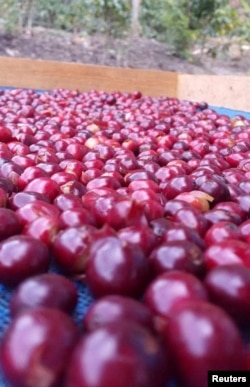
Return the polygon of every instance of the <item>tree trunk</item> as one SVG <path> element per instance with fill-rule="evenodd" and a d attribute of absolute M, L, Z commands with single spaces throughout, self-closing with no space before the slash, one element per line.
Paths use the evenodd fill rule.
<path fill-rule="evenodd" d="M 141 0 L 132 0 L 132 4 L 131 19 L 131 35 L 134 37 L 138 37 L 140 32 L 140 25 L 139 18 L 140 10 Z"/>
<path fill-rule="evenodd" d="M 33 23 L 35 6 L 35 1 L 37 0 L 27 0 L 23 1 L 19 1 L 19 8 L 18 25 L 18 29 L 19 33 L 20 33 L 24 32 L 30 35 L 32 32 Z"/>
<path fill-rule="evenodd" d="M 27 20 L 26 27 L 25 29 L 27 34 L 30 35 L 32 34 L 33 22 L 34 20 L 35 0 L 29 0 L 27 3 Z"/>

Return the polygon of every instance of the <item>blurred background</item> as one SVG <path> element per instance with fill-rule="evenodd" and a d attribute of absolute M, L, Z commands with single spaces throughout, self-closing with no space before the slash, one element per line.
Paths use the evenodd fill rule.
<path fill-rule="evenodd" d="M 227 74 L 250 75 L 250 0 L 92 0 L 0 0 L 0 56 L 25 57 L 126 67 L 148 68 L 193 73 Z"/>

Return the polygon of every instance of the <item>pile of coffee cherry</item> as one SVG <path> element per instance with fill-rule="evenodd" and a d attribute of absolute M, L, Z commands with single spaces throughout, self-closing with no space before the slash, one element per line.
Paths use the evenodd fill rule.
<path fill-rule="evenodd" d="M 250 120 L 243 115 L 229 116 L 219 113 L 204 102 L 192 102 L 164 96 L 156 97 L 144 96 L 138 90 L 132 93 L 95 91 L 82 92 L 62 89 L 40 92 L 28 89 L 0 90 L 0 291 L 9 295 L 7 307 L 11 320 L 2 324 L 0 343 L 0 369 L 10 387 L 206 387 L 208 370 L 250 370 L 250 128 Z M 91 301 L 87 309 L 79 312 L 79 298 L 83 288 L 90 293 Z"/>

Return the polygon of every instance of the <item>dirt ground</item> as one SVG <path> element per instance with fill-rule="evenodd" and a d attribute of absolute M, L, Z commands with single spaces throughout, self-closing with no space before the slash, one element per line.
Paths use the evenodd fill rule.
<path fill-rule="evenodd" d="M 31 34 L 23 34 L 16 36 L 0 32 L 0 55 L 4 56 L 34 58 L 41 59 L 62 61 L 83 63 L 125 67 L 155 69 L 194 74 L 242 75 L 250 75 L 250 45 L 241 46 L 237 43 L 229 44 L 228 47 L 217 42 L 212 42 L 210 46 L 217 54 L 216 59 L 205 53 L 201 54 L 199 46 L 193 50 L 193 54 L 191 60 L 181 59 L 171 53 L 170 49 L 165 45 L 154 40 L 142 38 L 134 39 L 129 38 L 125 39 L 113 39 L 102 36 L 83 37 L 60 31 L 51 30 L 40 28 L 34 28 Z"/>

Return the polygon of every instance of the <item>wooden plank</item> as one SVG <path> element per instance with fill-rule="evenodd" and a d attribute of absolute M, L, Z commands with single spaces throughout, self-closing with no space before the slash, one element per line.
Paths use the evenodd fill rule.
<path fill-rule="evenodd" d="M 177 82 L 178 74 L 173 72 L 167 72 L 155 70 L 147 70 L 101 66 L 90 65 L 74 63 L 69 63 L 19 58 L 0 57 L 0 85 L 9 87 L 45 89 L 60 88 L 77 89 L 81 91 L 95 90 L 118 91 L 116 90 L 131 92 L 139 90 L 145 94 L 153 96 L 166 95 L 171 97 L 175 97 L 177 92 Z"/>
<path fill-rule="evenodd" d="M 132 92 L 136 90 L 140 90 L 146 95 L 156 96 L 165 95 L 172 97 L 178 97 L 182 99 L 201 101 L 206 101 L 212 105 L 228 108 L 246 111 L 250 111 L 250 77 L 244 76 L 230 76 L 200 75 L 180 74 L 173 72 L 169 72 L 154 70 L 123 68 L 60 62 L 19 58 L 0 57 L 0 86 L 27 88 L 45 89 L 60 88 L 77 89 L 83 91 L 87 91 L 92 89 L 110 91 L 118 90 Z"/>
<path fill-rule="evenodd" d="M 177 94 L 179 98 L 181 98 L 193 101 L 206 101 L 211 105 L 250 112 L 250 76 L 227 76 L 205 75 L 197 75 L 179 74 L 178 79 L 178 90 Z"/>

